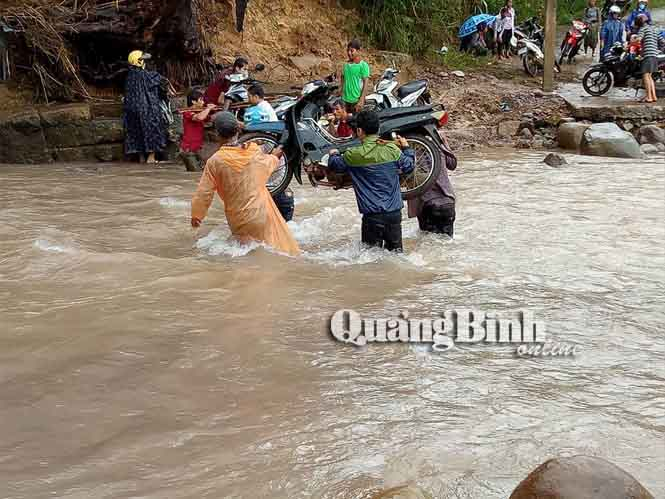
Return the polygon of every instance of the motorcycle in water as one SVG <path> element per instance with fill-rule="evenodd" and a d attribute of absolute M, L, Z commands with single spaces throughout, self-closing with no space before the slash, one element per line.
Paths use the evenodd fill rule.
<path fill-rule="evenodd" d="M 571 26 L 568 30 L 561 45 L 561 51 L 558 63 L 561 66 L 566 58 L 567 58 L 569 65 L 578 53 L 582 45 L 584 39 L 591 25 L 579 20 L 573 20 Z"/>
<path fill-rule="evenodd" d="M 613 87 L 634 88 L 637 92 L 643 85 L 640 59 L 625 48 L 621 42 L 617 42 L 612 47 L 609 54 L 604 57 L 601 63 L 592 65 L 584 74 L 582 82 L 584 90 L 592 96 L 601 96 L 610 91 Z M 656 87 L 657 92 L 665 91 L 665 54 L 660 54 L 658 58 L 658 72 L 652 74 Z"/>
<path fill-rule="evenodd" d="M 284 191 L 294 176 L 301 185 L 303 167 L 312 185 L 339 188 L 351 188 L 350 177 L 337 175 L 327 169 L 330 149 L 337 149 L 342 152 L 361 143 L 357 138 L 336 138 L 319 121 L 336 87 L 332 76 L 324 80 L 311 81 L 305 85 L 297 102 L 289 111 L 284 121 L 276 122 L 265 122 L 245 127 L 240 143 L 254 142 L 262 146 L 264 151 L 268 152 L 278 145 L 284 146 L 284 155 L 279 165 L 266 184 L 273 196 Z M 382 139 L 391 140 L 397 134 L 407 139 L 416 153 L 416 167 L 412 173 L 401 177 L 402 198 L 407 199 L 423 194 L 439 176 L 442 166 L 443 143 L 438 130 L 447 120 L 447 113 L 443 110 L 437 111 L 431 106 L 401 107 L 379 111 L 381 126 L 379 134 Z"/>
<path fill-rule="evenodd" d="M 422 106 L 431 104 L 431 98 L 428 88 L 428 80 L 415 80 L 400 86 L 397 77 L 399 70 L 391 68 L 387 68 L 383 73 L 381 78 L 374 88 L 374 92 L 366 97 L 365 102 L 367 106 L 372 107 L 378 110 L 391 108 L 406 107 L 417 105 Z"/>

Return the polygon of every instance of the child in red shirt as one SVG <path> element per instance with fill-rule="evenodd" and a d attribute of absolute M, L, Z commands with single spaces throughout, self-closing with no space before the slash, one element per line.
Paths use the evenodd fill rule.
<path fill-rule="evenodd" d="M 196 88 L 191 90 L 187 98 L 187 103 L 190 110 L 183 112 L 183 127 L 184 131 L 181 146 L 180 156 L 188 172 L 189 171 L 202 171 L 202 160 L 200 153 L 204 140 L 204 128 L 205 122 L 209 120 L 212 110 L 216 107 L 213 103 L 205 105 L 202 90 Z"/>

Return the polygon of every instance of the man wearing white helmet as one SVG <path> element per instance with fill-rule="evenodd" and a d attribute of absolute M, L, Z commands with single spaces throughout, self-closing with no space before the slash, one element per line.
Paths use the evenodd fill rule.
<path fill-rule="evenodd" d="M 612 46 L 617 42 L 623 43 L 625 40 L 625 28 L 620 19 L 621 13 L 621 9 L 615 5 L 609 9 L 609 18 L 604 23 L 601 30 L 601 44 L 600 59 L 602 60 L 609 52 Z"/>

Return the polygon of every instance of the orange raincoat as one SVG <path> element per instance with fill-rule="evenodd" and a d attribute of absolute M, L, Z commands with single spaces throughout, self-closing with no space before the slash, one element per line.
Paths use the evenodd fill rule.
<path fill-rule="evenodd" d="M 192 218 L 204 220 L 216 191 L 224 203 L 227 221 L 234 236 L 244 243 L 252 240 L 265 243 L 277 250 L 292 255 L 300 254 L 299 248 L 274 202 L 265 184 L 280 162 L 277 157 L 263 153 L 257 144 L 251 143 L 246 147 L 222 147 L 208 160 L 192 202 Z"/>

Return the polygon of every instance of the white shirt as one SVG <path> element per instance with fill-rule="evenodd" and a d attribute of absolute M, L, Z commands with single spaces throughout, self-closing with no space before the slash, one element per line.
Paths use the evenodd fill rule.
<path fill-rule="evenodd" d="M 279 120 L 272 106 L 267 101 L 263 100 L 256 107 L 260 110 L 262 121 L 266 121 L 270 122 L 279 121 Z"/>

